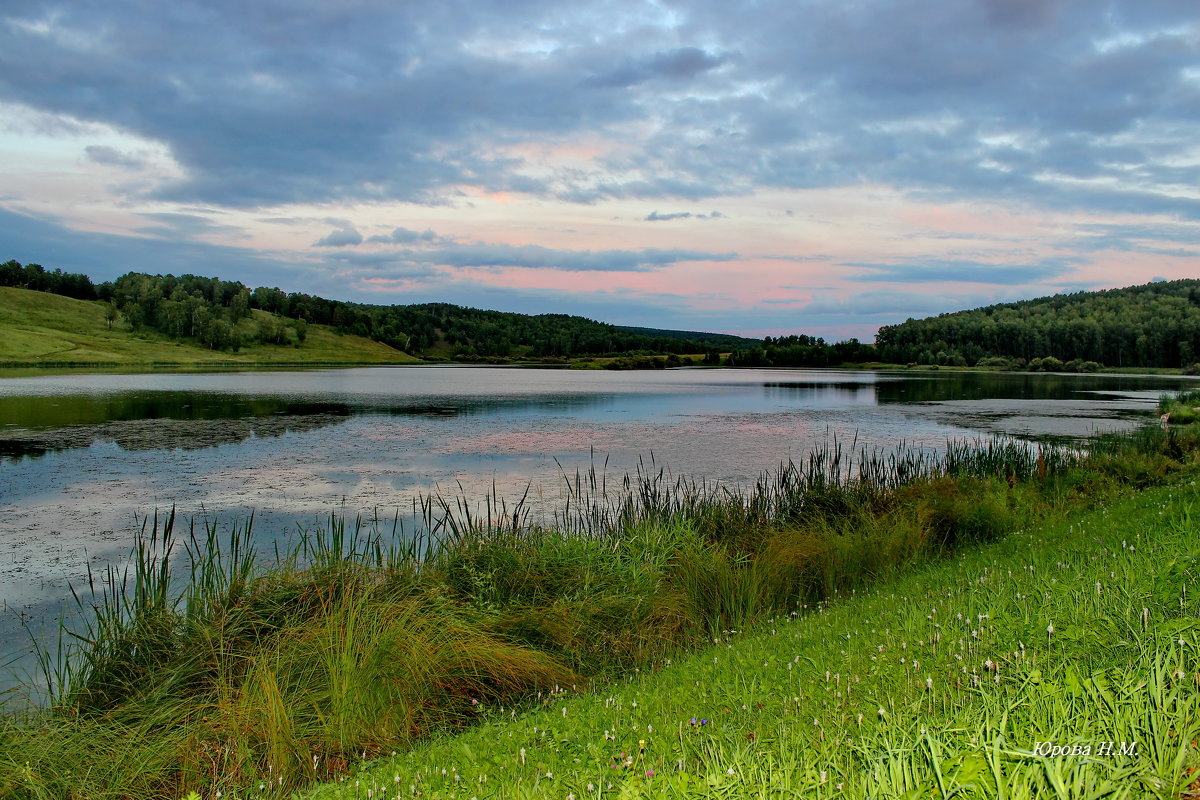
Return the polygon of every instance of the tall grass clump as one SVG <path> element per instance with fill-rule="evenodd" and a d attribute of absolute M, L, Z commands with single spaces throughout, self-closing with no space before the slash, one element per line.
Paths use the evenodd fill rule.
<path fill-rule="evenodd" d="M 1166 394 L 1160 397 L 1158 405 L 1158 410 L 1160 414 L 1168 416 L 1169 422 L 1176 424 L 1189 424 L 1200 420 L 1200 389 L 1172 394 Z"/>
<path fill-rule="evenodd" d="M 907 447 L 880 453 L 832 443 L 740 490 L 672 476 L 652 463 L 614 483 L 596 469 L 564 477 L 568 499 L 549 519 L 535 520 L 525 497 L 512 504 L 491 497 L 481 514 L 461 499 L 432 494 L 415 504 L 421 537 L 407 533 L 398 518 L 348 521 L 338 517 L 300 537 L 294 549 L 265 557 L 250 546 L 253 520 L 222 537 L 213 525 L 183 533 L 174 513 L 153 519 L 123 571 L 115 568 L 74 595 L 86 624 L 64 631 L 59 646 L 41 649 L 44 704 L 5 716 L 0 726 L 0 798 L 178 798 L 189 791 L 278 798 L 305 784 L 343 774 L 355 763 L 488 718 L 668 662 L 688 649 L 776 617 L 800 616 L 919 561 L 950 554 L 1162 477 L 1193 463 L 1200 439 L 1193 431 L 1154 428 L 1073 448 L 1002 440 L 949 444 L 943 452 Z"/>

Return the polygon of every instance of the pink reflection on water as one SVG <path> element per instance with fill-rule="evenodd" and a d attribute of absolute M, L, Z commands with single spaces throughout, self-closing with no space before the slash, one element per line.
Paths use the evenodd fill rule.
<path fill-rule="evenodd" d="M 592 430 L 527 430 L 523 431 L 501 431 L 457 437 L 434 449 L 435 453 L 494 453 L 539 455 L 550 452 L 575 451 L 589 446 L 590 441 L 596 438 Z"/>

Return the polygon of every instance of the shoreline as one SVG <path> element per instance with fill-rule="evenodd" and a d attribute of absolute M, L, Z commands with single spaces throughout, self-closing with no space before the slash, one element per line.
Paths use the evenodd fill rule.
<path fill-rule="evenodd" d="M 634 372 L 654 372 L 658 369 L 606 370 L 591 358 L 568 362 L 552 361 L 482 361 L 478 362 L 438 360 L 376 361 L 349 361 L 329 360 L 307 361 L 183 361 L 123 362 L 109 361 L 87 362 L 34 362 L 0 361 L 0 378 L 58 374 L 141 374 L 197 372 L 222 372 L 377 367 L 498 367 L 520 369 L 583 369 L 593 371 Z M 669 367 L 663 369 L 746 370 L 763 369 L 800 372 L 811 371 L 897 372 L 908 373 L 934 372 L 941 373 L 985 373 L 1019 375 L 1104 376 L 1156 376 L 1200 379 L 1177 368 L 1142 368 L 1136 367 L 1106 368 L 1096 372 L 1052 372 L 1013 370 L 997 367 L 915 367 L 877 362 L 818 366 L 786 367 L 749 367 L 697 364 Z"/>

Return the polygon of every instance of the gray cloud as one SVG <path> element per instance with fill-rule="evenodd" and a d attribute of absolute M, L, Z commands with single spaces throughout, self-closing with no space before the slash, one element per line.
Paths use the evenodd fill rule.
<path fill-rule="evenodd" d="M 1011 290 L 989 294 L 948 294 L 883 291 L 867 291 L 840 298 L 828 293 L 820 293 L 814 296 L 813 301 L 798 311 L 803 318 L 816 317 L 827 317 L 850 318 L 867 316 L 880 318 L 874 324 L 892 324 L 911 317 L 919 317 L 1023 299 L 1028 296 Z"/>
<path fill-rule="evenodd" d="M 360 232 L 356 228 L 351 225 L 344 225 L 333 230 L 328 234 L 315 242 L 313 246 L 324 247 L 343 247 L 357 245 L 363 243 L 363 238 Z"/>
<path fill-rule="evenodd" d="M 411 261 L 461 268 L 498 267 L 519 267 L 553 269 L 569 271 L 650 271 L 681 262 L 698 261 L 731 261 L 737 257 L 737 253 L 714 253 L 681 249 L 664 249 L 585 251 L 555 249 L 534 245 L 517 245 L 476 243 L 457 245 L 428 250 L 408 250 L 398 254 Z"/>
<path fill-rule="evenodd" d="M 1110 251 L 1129 252 L 1140 252 L 1179 257 L 1200 257 L 1200 250 L 1187 248 L 1200 248 L 1200 226 L 1193 224 L 1135 224 L 1113 223 L 1085 223 L 1075 226 L 1079 235 L 1064 239 L 1063 245 L 1084 252 Z M 1159 242 L 1166 242 L 1176 246 L 1161 246 Z"/>
<path fill-rule="evenodd" d="M 691 45 L 664 52 L 659 52 L 639 60 L 631 61 L 598 75 L 591 76 L 584 80 L 584 86 L 627 88 L 659 77 L 679 81 L 690 80 L 705 72 L 719 67 L 726 59 Z"/>
<path fill-rule="evenodd" d="M 378 235 L 370 237 L 368 241 L 374 243 L 393 243 L 410 244 L 420 242 L 431 242 L 436 241 L 440 238 L 431 228 L 420 232 L 402 227 L 396 227 L 389 235 Z"/>
<path fill-rule="evenodd" d="M 1032 263 L 1007 264 L 958 259 L 939 259 L 911 260 L 893 263 L 845 262 L 842 266 L 861 268 L 870 272 L 846 277 L 851 280 L 867 282 L 933 283 L 960 282 L 1016 286 L 1040 283 L 1063 275 L 1080 263 L 1083 259 L 1061 257 L 1042 259 Z"/>
<path fill-rule="evenodd" d="M 109 146 L 91 145 L 84 148 L 85 154 L 89 161 L 100 164 L 121 167 L 127 169 L 141 169 L 144 165 L 144 160 L 140 157 L 129 154 Z"/>
<path fill-rule="evenodd" d="M 148 226 L 135 229 L 139 233 L 170 238 L 183 237 L 187 238 L 200 234 L 223 234 L 238 237 L 245 236 L 245 230 L 241 227 L 217 223 L 205 216 L 194 214 L 163 212 L 141 213 L 137 215 L 157 223 L 153 226 Z"/>
<path fill-rule="evenodd" d="M 698 219 L 718 219 L 724 217 L 722 213 L 715 210 L 709 213 L 677 212 L 661 214 L 656 210 L 645 217 L 643 221 L 668 221 L 693 218 Z"/>

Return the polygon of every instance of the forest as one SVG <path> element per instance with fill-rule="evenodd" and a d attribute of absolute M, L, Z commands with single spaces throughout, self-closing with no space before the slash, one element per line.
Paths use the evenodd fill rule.
<path fill-rule="evenodd" d="M 775 337 L 765 337 L 760 347 L 739 349 L 731 353 L 727 360 L 728 365 L 742 367 L 826 367 L 849 363 L 863 363 L 878 360 L 875 347 L 861 343 L 855 338 L 829 345 L 823 338 L 804 335 L 790 335 Z"/>
<path fill-rule="evenodd" d="M 880 360 L 903 363 L 1008 367 L 1052 371 L 1088 371 L 1102 366 L 1123 367 L 1187 368 L 1197 362 L 1200 349 L 1200 279 L 1153 282 L 1121 289 L 1064 294 L 962 311 L 881 327 L 875 341 Z"/>
<path fill-rule="evenodd" d="M 43 291 L 82 300 L 97 300 L 96 287 L 87 275 L 76 273 L 65 273 L 58 269 L 47 271 L 42 265 L 34 263 L 23 265 L 13 259 L 0 264 L 0 286 L 23 288 L 36 291 Z"/>

